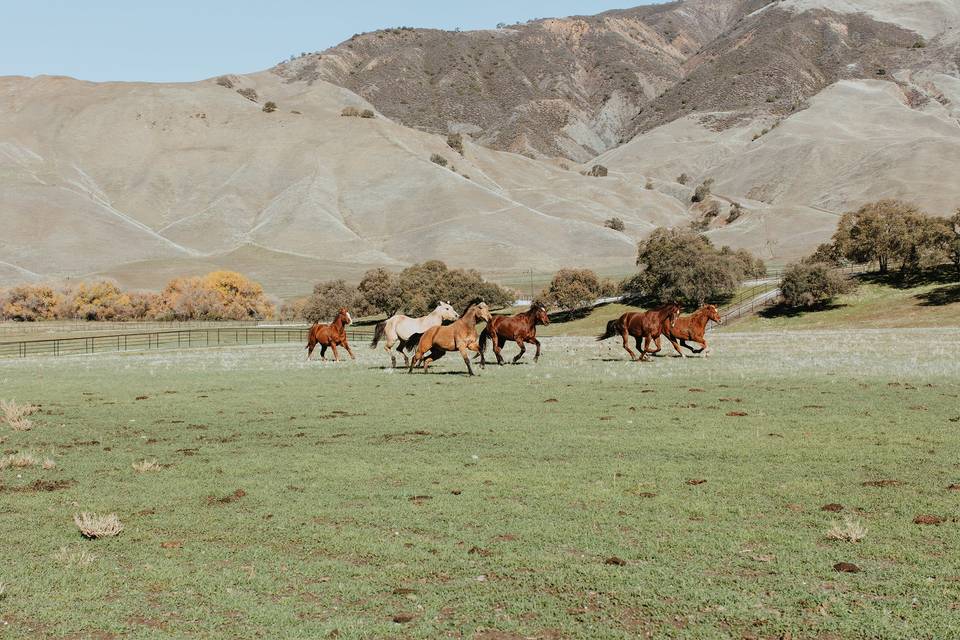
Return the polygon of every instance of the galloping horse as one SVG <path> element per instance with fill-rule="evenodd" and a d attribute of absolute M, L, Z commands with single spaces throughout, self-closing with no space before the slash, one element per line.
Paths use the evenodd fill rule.
<path fill-rule="evenodd" d="M 400 314 L 396 314 L 390 318 L 377 324 L 374 336 L 370 346 L 374 350 L 381 338 L 386 337 L 384 350 L 391 356 L 392 366 L 396 367 L 396 358 L 392 350 L 395 344 L 399 345 L 397 350 L 404 358 L 405 366 L 409 365 L 409 360 L 405 351 L 413 348 L 417 344 L 412 340 L 412 336 L 419 336 L 431 328 L 442 324 L 442 322 L 455 320 L 460 317 L 450 304 L 441 301 L 434 310 L 426 316 L 418 318 L 413 318 Z"/>
<path fill-rule="evenodd" d="M 623 314 L 620 318 L 608 322 L 605 333 L 597 337 L 597 341 L 602 341 L 618 335 L 622 336 L 624 349 L 628 352 L 632 360 L 648 360 L 643 345 L 644 339 L 657 339 L 664 330 L 665 323 L 673 324 L 680 315 L 680 306 L 675 303 L 670 303 L 646 312 L 630 312 Z M 629 346 L 628 340 L 631 335 L 636 339 L 636 347 L 640 352 L 639 359 Z"/>
<path fill-rule="evenodd" d="M 307 347 L 308 351 L 307 360 L 311 358 L 313 352 L 318 343 L 321 345 L 321 358 L 325 361 L 325 354 L 328 347 L 332 348 L 335 361 L 340 362 L 337 350 L 338 345 L 345 347 L 351 359 L 355 359 L 347 340 L 345 326 L 352 323 L 352 318 L 346 308 L 340 308 L 334 321 L 329 325 L 316 322 L 309 331 Z"/>
<path fill-rule="evenodd" d="M 464 360 L 470 375 L 474 376 L 468 351 L 480 352 L 476 327 L 477 323 L 481 321 L 491 322 L 491 315 L 486 303 L 478 299 L 471 304 L 460 318 L 450 325 L 434 327 L 426 331 L 420 340 L 416 353 L 410 362 L 408 373 L 412 373 L 415 366 L 422 361 L 424 373 L 428 370 L 429 364 L 443 356 L 446 352 L 459 351 Z"/>
<path fill-rule="evenodd" d="M 680 348 L 681 345 L 695 354 L 704 353 L 704 357 L 708 357 L 709 353 L 705 333 L 708 322 L 712 320 L 718 324 L 722 324 L 722 318 L 716 306 L 709 304 L 702 307 L 692 315 L 679 317 L 672 325 L 665 323 L 662 332 L 667 338 L 677 353 L 682 357 L 687 357 Z M 661 351 L 661 342 L 659 337 L 653 340 L 656 344 L 656 350 L 650 350 L 650 339 L 645 340 L 645 349 L 652 354 Z M 688 340 L 702 345 L 701 349 L 695 349 L 687 344 Z"/>
<path fill-rule="evenodd" d="M 544 305 L 540 303 L 534 303 L 528 311 L 510 317 L 502 316 L 495 316 L 490 320 L 480 336 L 479 343 L 481 366 L 485 365 L 485 350 L 487 341 L 492 338 L 493 350 L 499 365 L 503 365 L 504 361 L 501 354 L 501 349 L 508 339 L 516 342 L 520 349 L 520 353 L 514 357 L 511 364 L 517 364 L 525 353 L 525 342 L 536 346 L 534 361 L 537 362 L 540 356 L 541 346 L 536 337 L 536 328 L 538 324 L 549 325 L 550 321 Z"/>

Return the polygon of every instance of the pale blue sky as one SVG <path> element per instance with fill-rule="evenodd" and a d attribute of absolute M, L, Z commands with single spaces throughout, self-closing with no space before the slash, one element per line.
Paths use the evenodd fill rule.
<path fill-rule="evenodd" d="M 0 75 L 67 75 L 88 80 L 192 81 L 227 73 L 246 73 L 265 69 L 294 53 L 321 50 L 345 40 L 355 33 L 393 26 L 476 29 L 542 17 L 597 13 L 612 9 L 652 3 L 648 0 L 482 0 L 474 3 L 457 0 L 345 0 L 328 1 L 288 0 L 165 0 L 0 0 Z"/>

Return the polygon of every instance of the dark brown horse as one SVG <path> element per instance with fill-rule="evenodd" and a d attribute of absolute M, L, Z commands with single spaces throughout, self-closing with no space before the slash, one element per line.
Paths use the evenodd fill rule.
<path fill-rule="evenodd" d="M 525 342 L 536 346 L 534 361 L 538 361 L 541 351 L 541 345 L 536 336 L 536 325 L 549 325 L 550 321 L 544 305 L 540 303 L 534 303 L 528 311 L 512 316 L 494 316 L 480 335 L 479 342 L 481 364 L 485 365 L 485 351 L 487 341 L 492 339 L 493 350 L 499 365 L 504 365 L 504 360 L 501 354 L 502 346 L 509 340 L 515 341 L 521 350 L 514 358 L 511 363 L 516 365 L 525 353 Z"/>
<path fill-rule="evenodd" d="M 339 361 L 337 346 L 343 346 L 349 354 L 351 359 L 356 359 L 348 343 L 345 327 L 353 322 L 347 308 L 340 308 L 334 321 L 330 324 L 315 323 L 309 330 L 307 347 L 308 351 L 307 359 L 310 359 L 317 344 L 321 345 L 321 358 L 325 361 L 325 354 L 328 347 L 332 348 L 335 361 Z"/>
<path fill-rule="evenodd" d="M 666 323 L 673 324 L 680 315 L 680 306 L 675 303 L 670 303 L 646 312 L 629 312 L 624 314 L 619 318 L 608 322 L 605 333 L 597 338 L 597 341 L 602 341 L 618 335 L 622 336 L 624 350 L 628 352 L 632 360 L 648 360 L 642 343 L 646 339 L 656 340 L 662 333 Z M 631 336 L 635 338 L 637 348 L 640 352 L 640 358 L 630 349 L 628 341 Z"/>
<path fill-rule="evenodd" d="M 408 372 L 412 372 L 415 366 L 422 363 L 424 373 L 426 373 L 430 363 L 438 359 L 448 352 L 459 351 L 464 360 L 470 375 L 474 375 L 470 361 L 469 351 L 479 352 L 478 336 L 476 326 L 481 321 L 489 322 L 492 318 L 488 308 L 484 301 L 478 301 L 467 309 L 453 324 L 429 328 L 421 338 L 415 355 L 411 360 Z"/>
<path fill-rule="evenodd" d="M 716 306 L 708 303 L 690 316 L 681 316 L 672 325 L 665 323 L 662 332 L 667 338 L 677 353 L 682 357 L 687 357 L 681 349 L 681 345 L 695 354 L 704 353 L 704 358 L 709 355 L 707 342 L 705 338 L 706 326 L 712 320 L 718 324 L 722 324 L 722 318 Z M 645 343 L 646 351 L 652 354 L 661 351 L 661 342 L 659 337 L 653 340 L 656 344 L 656 350 L 650 350 L 650 338 Z M 688 345 L 687 341 L 696 342 L 703 346 L 699 350 Z"/>

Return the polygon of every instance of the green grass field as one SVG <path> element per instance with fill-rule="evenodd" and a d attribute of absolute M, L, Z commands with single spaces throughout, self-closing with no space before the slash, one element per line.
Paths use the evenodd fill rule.
<path fill-rule="evenodd" d="M 383 370 L 385 354 L 358 347 L 359 362 L 305 363 L 299 345 L 0 362 L 0 397 L 43 405 L 30 432 L 0 426 L 3 453 L 29 452 L 57 466 L 0 469 L 0 634 L 5 638 L 622 638 L 946 638 L 955 627 L 960 600 L 960 492 L 947 489 L 960 481 L 960 332 L 930 329 L 862 332 L 717 333 L 713 359 L 659 358 L 648 364 L 629 363 L 619 345 L 578 338 L 547 338 L 541 363 L 488 369 L 468 379 L 458 357 L 443 358 L 429 376 Z M 125 528 L 117 538 L 85 540 L 72 521 L 79 511 L 118 514 Z M 859 543 L 828 540 L 827 531 L 847 516 L 867 528 Z M 138 474 L 131 464 L 156 459 L 162 469 Z M 919 514 L 943 518 L 940 525 L 913 524 Z M 839 561 L 857 564 L 858 574 L 834 571 Z M 840 513 L 820 510 L 827 502 L 843 505 Z"/>

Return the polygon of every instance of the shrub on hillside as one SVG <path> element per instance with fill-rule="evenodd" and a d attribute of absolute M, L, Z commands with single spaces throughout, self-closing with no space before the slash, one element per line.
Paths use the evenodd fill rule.
<path fill-rule="evenodd" d="M 353 106 L 349 106 L 344 108 L 341 112 L 341 116 L 346 117 L 360 117 L 360 110 Z"/>
<path fill-rule="evenodd" d="M 606 227 L 616 231 L 623 232 L 625 229 L 625 223 L 620 217 L 614 217 L 605 221 L 605 225 Z"/>
<path fill-rule="evenodd" d="M 947 253 L 949 258 L 954 265 L 959 280 L 960 278 L 960 209 L 958 209 L 954 215 L 948 220 L 948 232 Z"/>
<path fill-rule="evenodd" d="M 733 223 L 743 215 L 743 209 L 741 204 L 735 201 L 731 206 L 726 220 L 727 224 Z"/>
<path fill-rule="evenodd" d="M 605 166 L 598 164 L 592 166 L 589 170 L 583 172 L 583 175 L 593 177 L 608 177 L 608 170 Z"/>
<path fill-rule="evenodd" d="M 249 100 L 253 102 L 257 102 L 258 100 L 257 92 L 252 88 L 242 88 L 237 90 L 237 93 Z"/>
<path fill-rule="evenodd" d="M 686 185 L 690 182 L 690 178 L 688 174 L 684 173 L 681 174 L 681 175 L 676 178 L 676 182 L 682 185 Z"/>
<path fill-rule="evenodd" d="M 852 281 L 836 271 L 831 265 L 823 263 L 809 263 L 804 262 L 791 265 L 787 268 L 780 283 L 781 294 L 786 305 L 790 307 L 810 308 L 829 302 L 838 295 L 850 292 L 853 288 Z"/>
<path fill-rule="evenodd" d="M 463 136 L 459 133 L 452 133 L 447 135 L 447 145 L 461 155 L 465 154 L 464 153 Z"/>
<path fill-rule="evenodd" d="M 588 269 L 562 269 L 555 274 L 547 288 L 541 294 L 539 299 L 551 306 L 569 310 L 579 309 L 592 304 L 603 295 L 603 286 L 595 272 Z"/>
<path fill-rule="evenodd" d="M 364 119 L 372 119 L 376 117 L 376 115 L 374 111 L 370 109 L 365 109 L 360 112 L 360 117 Z"/>
<path fill-rule="evenodd" d="M 695 189 L 695 193 L 692 197 L 692 202 L 695 203 L 704 202 L 711 194 L 712 188 L 714 181 L 712 178 L 708 178 Z"/>
<path fill-rule="evenodd" d="M 234 84 L 230 78 L 226 76 L 221 76 L 216 79 L 216 84 L 223 87 L 230 89 L 234 88 Z"/>
<path fill-rule="evenodd" d="M 447 167 L 449 163 L 447 159 L 439 154 L 435 153 L 430 156 L 430 161 L 442 167 Z"/>
<path fill-rule="evenodd" d="M 264 105 L 262 109 L 265 113 L 271 113 L 277 110 L 277 104 L 272 101 L 267 101 Z"/>

